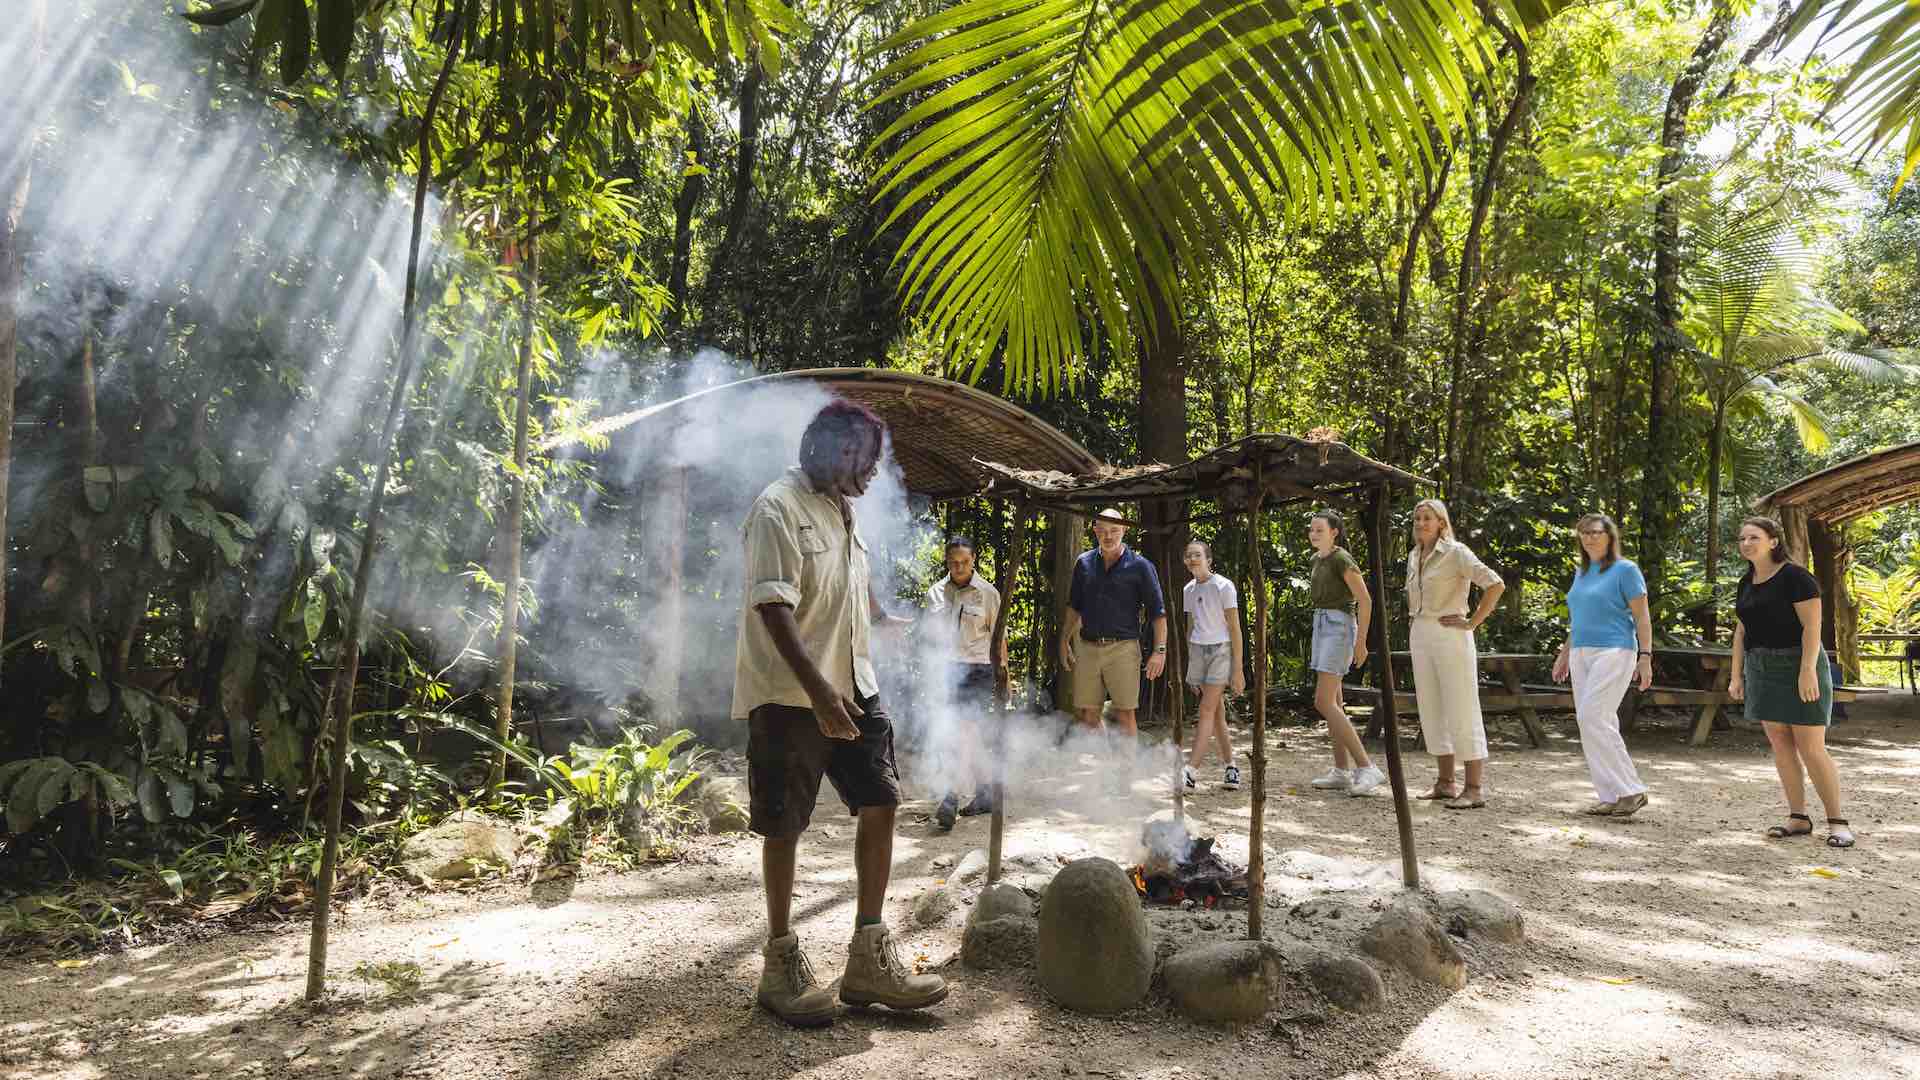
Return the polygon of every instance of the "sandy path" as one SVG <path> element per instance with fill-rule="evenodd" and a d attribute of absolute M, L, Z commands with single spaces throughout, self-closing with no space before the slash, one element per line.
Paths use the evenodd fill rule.
<path fill-rule="evenodd" d="M 705 843 L 686 864 L 623 875 L 591 874 L 538 900 L 516 885 L 358 905 L 337 921 L 332 963 L 339 1003 L 313 1014 L 296 1003 L 304 981 L 304 923 L 101 958 L 78 970 L 41 963 L 0 969 L 0 1078 L 336 1076 L 531 1077 L 1307 1077 L 1920 1077 L 1920 718 L 1920 701 L 1900 696 L 1836 731 L 1835 745 L 1861 846 L 1839 853 L 1810 840 L 1769 844 L 1757 832 L 1780 812 L 1773 770 L 1757 732 L 1717 733 L 1710 748 L 1690 749 L 1673 723 L 1640 732 L 1632 748 L 1654 788 L 1654 805 L 1629 824 L 1578 817 L 1591 792 L 1568 719 L 1542 751 L 1497 742 L 1489 810 L 1454 814 L 1420 802 L 1415 826 L 1426 874 L 1436 884 L 1486 887 L 1520 902 L 1529 924 L 1526 946 L 1470 950 L 1470 986 L 1452 995 L 1395 980 L 1386 1014 L 1232 1032 L 1193 1026 L 1155 1002 L 1116 1020 L 1079 1018 L 1050 1006 L 1030 977 L 945 968 L 956 987 L 945 1006 L 923 1018 L 854 1013 L 824 1032 L 792 1032 L 752 1007 L 761 933 L 756 846 L 740 839 Z M 1269 850 L 1303 849 L 1397 867 L 1390 803 L 1313 793 L 1303 781 L 1325 767 L 1325 734 L 1288 728 L 1273 742 Z M 851 919 L 850 823 L 823 808 L 804 848 L 796 919 L 818 970 L 837 976 Z M 1009 852 L 1044 859 L 1087 851 L 1127 857 L 1131 830 L 1086 822 L 1071 809 L 1084 777 L 1067 776 L 1050 807 L 1032 807 L 1009 829 Z M 903 924 L 909 899 L 940 876 L 932 862 L 985 844 L 985 819 L 964 820 L 950 837 L 931 833 L 924 803 L 906 807 L 896 848 L 893 922 Z M 1247 794 L 1204 790 L 1191 805 L 1202 831 L 1242 837 Z M 958 918 L 934 929 L 900 931 L 909 951 L 939 961 L 958 949 Z M 424 979 L 411 996 L 351 972 L 387 962 L 418 964 Z M 1195 935 L 1244 933 L 1244 915 L 1184 915 Z M 1268 912 L 1276 932 L 1312 937 L 1284 908 Z M 1413 784 L 1432 778 L 1426 762 L 1410 754 Z M 1140 814 L 1155 806 L 1145 782 L 1135 797 Z"/>

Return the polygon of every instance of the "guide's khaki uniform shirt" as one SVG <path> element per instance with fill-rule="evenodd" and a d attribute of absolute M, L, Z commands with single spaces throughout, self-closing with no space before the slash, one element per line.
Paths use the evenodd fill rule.
<path fill-rule="evenodd" d="M 949 575 L 930 588 L 928 595 L 928 618 L 937 624 L 937 631 L 943 641 L 951 637 L 955 662 L 980 665 L 993 663 L 992 652 L 993 632 L 1001 601 L 997 588 L 976 571 L 966 586 L 956 586 Z"/>
<path fill-rule="evenodd" d="M 867 551 L 848 505 L 843 517 L 839 500 L 818 492 L 797 466 L 770 485 L 756 499 L 743 524 L 746 569 L 743 607 L 737 643 L 736 667 L 731 716 L 743 720 L 759 705 L 776 704 L 807 708 L 812 703 L 803 685 L 778 651 L 756 608 L 770 602 L 792 607 L 801 644 L 836 691 L 847 697 L 876 695 L 878 687 L 869 649 L 869 571 Z"/>
<path fill-rule="evenodd" d="M 1503 582 L 1498 574 L 1482 562 L 1465 544 L 1441 537 L 1423 563 L 1418 543 L 1410 551 L 1407 562 L 1408 616 L 1410 620 L 1439 618 L 1449 614 L 1467 616 L 1470 584 L 1477 584 L 1484 589 Z"/>

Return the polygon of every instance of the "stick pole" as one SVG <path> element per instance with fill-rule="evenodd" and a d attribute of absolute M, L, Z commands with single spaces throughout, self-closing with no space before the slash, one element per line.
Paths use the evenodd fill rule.
<path fill-rule="evenodd" d="M 1173 794 L 1176 820 L 1185 821 L 1184 786 L 1181 768 L 1181 748 L 1183 740 L 1185 705 L 1182 678 L 1183 674 L 1182 653 L 1178 644 L 1180 631 L 1179 612 L 1172 584 L 1171 567 L 1173 563 L 1171 548 L 1173 534 L 1170 529 L 1162 545 L 1162 563 L 1160 570 L 1166 602 L 1166 611 L 1170 622 L 1167 660 L 1162 674 L 1168 686 L 1173 753 Z"/>
<path fill-rule="evenodd" d="M 1373 649 L 1376 677 L 1380 690 L 1373 726 L 1383 726 L 1388 769 L 1398 828 L 1404 884 L 1409 889 L 1418 888 L 1419 879 L 1410 808 L 1401 756 L 1394 677 L 1389 649 L 1386 560 L 1391 488 L 1381 483 L 1369 499 L 1368 514 L 1370 525 L 1370 559 L 1373 578 L 1374 619 Z"/>
<path fill-rule="evenodd" d="M 1248 513 L 1250 566 L 1249 575 L 1254 601 L 1254 639 L 1252 643 L 1252 683 L 1250 687 L 1253 727 L 1251 752 L 1252 789 L 1249 828 L 1249 880 L 1248 937 L 1256 941 L 1263 938 L 1264 888 L 1264 817 L 1266 798 L 1266 702 L 1268 681 L 1267 598 L 1261 547 L 1265 491 L 1260 460 L 1256 458 L 1253 501 Z"/>
<path fill-rule="evenodd" d="M 990 747 L 993 802 L 989 838 L 987 884 L 997 883 L 1001 875 L 1005 816 L 1005 747 L 1002 730 L 1007 722 L 1006 712 L 1012 697 L 1011 673 L 1003 670 L 996 686 L 994 724 L 997 728 L 987 733 L 989 739 L 999 743 Z M 1005 640 L 1010 610 L 1014 602 L 1027 547 L 1027 505 L 1021 502 L 1014 504 L 1010 558 L 1003 573 L 1001 604 L 996 615 L 991 658 L 997 664 Z"/>

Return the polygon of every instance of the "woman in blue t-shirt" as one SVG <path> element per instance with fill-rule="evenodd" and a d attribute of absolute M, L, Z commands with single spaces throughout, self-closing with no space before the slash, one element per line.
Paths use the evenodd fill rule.
<path fill-rule="evenodd" d="M 1576 525 L 1582 563 L 1566 596 L 1570 618 L 1570 636 L 1557 656 L 1552 674 L 1557 683 L 1571 679 L 1581 743 L 1599 800 L 1583 812 L 1596 816 L 1631 816 L 1647 804 L 1647 788 L 1638 775 L 1619 730 L 1617 710 L 1635 677 L 1643 691 L 1651 685 L 1651 627 L 1645 581 L 1636 564 L 1620 556 L 1620 530 L 1607 515 L 1594 513 L 1582 517 Z"/>

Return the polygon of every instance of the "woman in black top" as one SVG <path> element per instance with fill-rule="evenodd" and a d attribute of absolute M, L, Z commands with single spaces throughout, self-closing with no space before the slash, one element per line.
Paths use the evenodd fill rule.
<path fill-rule="evenodd" d="M 1741 524 L 1738 549 L 1751 565 L 1738 584 L 1729 696 L 1744 703 L 1746 715 L 1763 723 L 1790 811 L 1787 825 L 1768 828 L 1767 837 L 1777 839 L 1812 833 L 1812 820 L 1805 812 L 1804 779 L 1810 777 L 1826 811 L 1830 847 L 1851 847 L 1855 840 L 1840 813 L 1840 785 L 1836 767 L 1825 746 L 1825 732 L 1831 716 L 1832 689 L 1827 657 L 1821 642 L 1821 599 L 1817 580 L 1803 568 L 1789 561 L 1781 524 L 1769 517 L 1750 517 Z"/>

